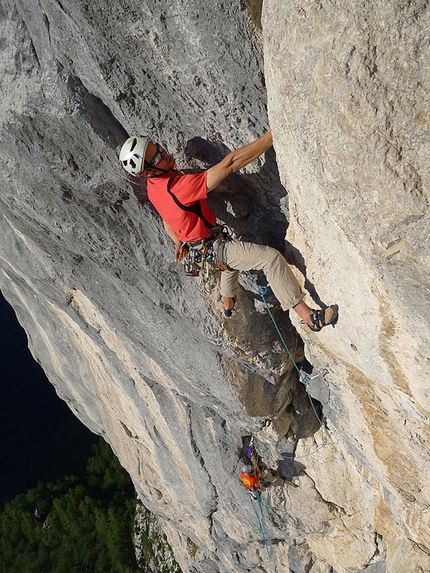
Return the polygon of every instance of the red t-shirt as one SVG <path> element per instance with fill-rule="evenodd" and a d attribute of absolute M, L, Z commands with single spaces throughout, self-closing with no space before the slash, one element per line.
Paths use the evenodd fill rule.
<path fill-rule="evenodd" d="M 240 476 L 240 477 L 243 483 L 247 489 L 259 490 L 258 489 L 259 485 L 259 481 L 257 477 L 253 474 L 246 474 L 242 472 L 241 471 Z"/>
<path fill-rule="evenodd" d="M 179 239 L 183 242 L 191 242 L 205 238 L 216 221 L 216 217 L 206 203 L 207 193 L 207 171 L 196 174 L 183 174 L 179 172 L 171 173 L 158 177 L 147 178 L 147 185 L 148 197 L 164 221 L 172 227 Z M 178 203 L 191 209 L 185 211 Z M 200 215 L 195 212 L 199 210 Z"/>

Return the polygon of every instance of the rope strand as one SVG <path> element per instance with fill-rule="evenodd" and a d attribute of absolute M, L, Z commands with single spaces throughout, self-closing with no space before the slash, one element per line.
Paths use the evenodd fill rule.
<path fill-rule="evenodd" d="M 305 390 L 309 399 L 311 406 L 322 431 L 323 440 L 323 444 L 311 453 L 301 456 L 282 456 L 286 459 L 298 459 L 306 457 L 314 453 L 326 445 L 325 435 L 323 421 L 319 416 L 317 412 L 311 395 L 308 389 L 308 383 L 313 379 L 321 375 L 320 373 L 312 377 L 306 376 L 299 368 L 290 351 L 271 311 L 265 297 L 268 290 L 268 286 L 260 287 L 257 283 L 253 275 L 248 271 L 246 271 L 247 275 L 250 277 L 257 289 L 258 294 L 260 295 L 267 311 L 274 325 L 280 339 L 292 363 L 298 374 L 300 382 L 305 386 Z"/>
<path fill-rule="evenodd" d="M 258 491 L 255 492 L 256 500 L 253 496 L 250 492 L 248 492 L 254 512 L 256 516 L 260 533 L 263 539 L 263 540 L 269 560 L 273 561 L 273 554 L 271 544 L 269 539 L 267 527 L 264 516 L 264 513 L 261 500 L 261 493 Z M 256 507 L 255 502 L 257 500 L 258 507 L 258 511 Z"/>

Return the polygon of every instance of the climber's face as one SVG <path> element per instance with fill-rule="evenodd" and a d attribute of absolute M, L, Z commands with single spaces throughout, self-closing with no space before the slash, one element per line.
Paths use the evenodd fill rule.
<path fill-rule="evenodd" d="M 142 175 L 155 174 L 153 173 L 160 174 L 160 172 L 166 172 L 172 169 L 175 164 L 174 160 L 168 153 L 164 151 L 160 145 L 150 142 L 148 145 L 145 156 L 145 169 Z"/>

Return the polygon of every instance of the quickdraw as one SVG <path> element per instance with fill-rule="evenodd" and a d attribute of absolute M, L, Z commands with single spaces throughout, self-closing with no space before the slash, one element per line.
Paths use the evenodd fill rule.
<path fill-rule="evenodd" d="M 185 242 L 180 249 L 179 258 L 179 262 L 183 265 L 186 276 L 193 277 L 199 276 L 200 272 L 201 265 L 202 259 L 202 255 L 201 250 L 194 247 L 189 247 Z"/>

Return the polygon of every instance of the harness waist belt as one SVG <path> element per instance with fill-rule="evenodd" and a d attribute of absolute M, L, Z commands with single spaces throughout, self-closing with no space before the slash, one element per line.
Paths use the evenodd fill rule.
<path fill-rule="evenodd" d="M 227 241 L 223 240 L 222 239 L 217 246 L 216 251 L 216 261 L 218 268 L 222 271 L 227 270 L 231 270 L 226 263 L 225 256 L 224 252 Z"/>
<path fill-rule="evenodd" d="M 220 226 L 215 226 L 213 227 L 212 227 L 209 233 L 204 239 L 196 241 L 190 242 L 188 242 L 188 245 L 192 247 L 196 247 L 200 246 L 205 242 L 214 240 L 218 238 L 221 232 L 222 227 Z"/>

